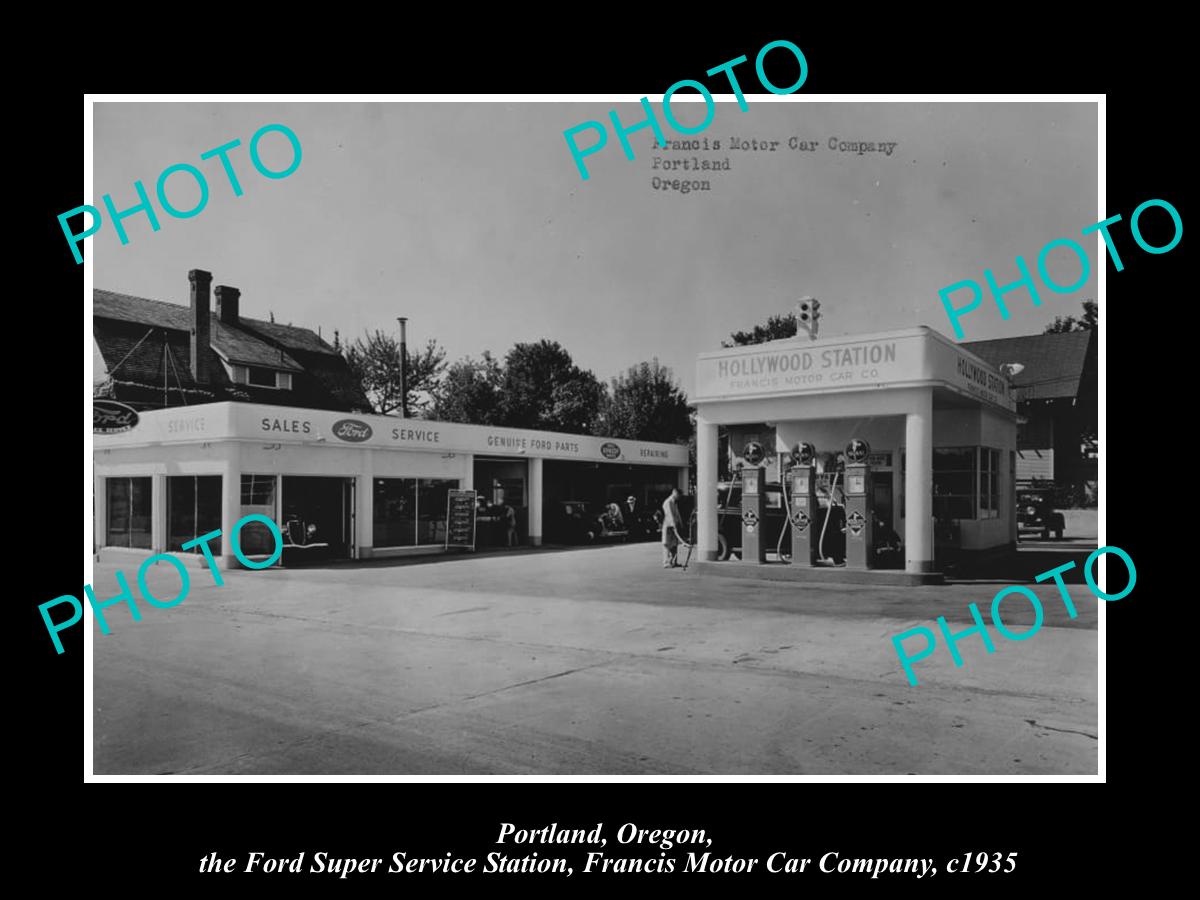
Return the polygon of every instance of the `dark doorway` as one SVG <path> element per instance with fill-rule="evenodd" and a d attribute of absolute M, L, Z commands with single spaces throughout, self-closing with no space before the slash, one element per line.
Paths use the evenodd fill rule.
<path fill-rule="evenodd" d="M 284 565 L 309 561 L 349 558 L 353 556 L 354 496 L 354 479 L 338 477 L 283 476 L 282 497 L 282 526 L 284 534 Z"/>
<path fill-rule="evenodd" d="M 873 507 L 877 516 L 890 526 L 894 524 L 893 487 L 893 473 L 889 471 L 873 471 L 871 475 L 873 487 Z"/>
<path fill-rule="evenodd" d="M 473 477 L 478 500 L 476 527 L 476 544 L 480 547 L 504 547 L 525 545 L 528 539 L 528 460 L 492 459 L 477 457 L 474 462 Z"/>

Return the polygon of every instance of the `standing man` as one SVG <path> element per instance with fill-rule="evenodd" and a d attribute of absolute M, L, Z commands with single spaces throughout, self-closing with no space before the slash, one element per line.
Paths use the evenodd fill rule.
<path fill-rule="evenodd" d="M 506 533 L 506 547 L 514 547 L 518 545 L 517 526 L 517 515 L 515 510 L 512 505 L 506 502 L 503 508 L 503 522 Z"/>
<path fill-rule="evenodd" d="M 662 540 L 663 548 L 663 568 L 675 567 L 679 565 L 677 557 L 681 531 L 681 517 L 677 502 L 679 495 L 679 488 L 673 488 L 663 504 Z"/>

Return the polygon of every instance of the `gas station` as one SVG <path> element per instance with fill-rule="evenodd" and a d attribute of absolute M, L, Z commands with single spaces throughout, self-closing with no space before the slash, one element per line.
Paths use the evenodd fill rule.
<path fill-rule="evenodd" d="M 945 580 L 940 567 L 952 562 L 1015 551 L 1017 536 L 1015 493 L 1017 416 L 1012 384 L 1002 372 L 930 328 L 923 326 L 903 330 L 815 339 L 801 331 L 797 338 L 703 353 L 697 360 L 697 485 L 718 484 L 718 427 L 729 432 L 730 469 L 740 487 L 741 559 L 718 562 L 718 497 L 715 489 L 697 490 L 697 567 L 702 573 L 761 579 L 889 584 L 934 584 Z M 787 519 L 777 541 L 766 539 L 765 523 L 773 511 Z"/>

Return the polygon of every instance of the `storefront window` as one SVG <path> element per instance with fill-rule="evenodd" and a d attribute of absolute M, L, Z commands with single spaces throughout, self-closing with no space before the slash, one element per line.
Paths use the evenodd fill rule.
<path fill-rule="evenodd" d="M 211 476 L 171 476 L 167 480 L 168 551 L 183 551 L 182 545 L 204 535 L 221 528 L 221 475 Z M 208 542 L 213 554 L 220 554 L 220 538 Z M 201 547 L 195 547 L 186 552 L 201 553 Z"/>
<path fill-rule="evenodd" d="M 524 507 L 524 492 L 525 484 L 524 479 L 518 478 L 493 478 L 492 503 L 498 506 L 509 505 L 515 507 Z"/>
<path fill-rule="evenodd" d="M 445 544 L 448 491 L 459 486 L 458 480 L 431 479 L 376 479 L 374 483 L 373 526 L 373 547 L 394 547 Z"/>
<path fill-rule="evenodd" d="M 266 516 L 278 524 L 276 506 L 276 487 L 277 479 L 276 475 L 250 474 L 243 474 L 240 481 L 241 509 L 241 517 L 253 514 Z M 239 535 L 239 544 L 246 556 L 269 555 L 274 553 L 276 546 L 276 539 L 268 527 L 261 522 L 253 521 L 244 526 Z"/>
<path fill-rule="evenodd" d="M 976 446 L 955 448 L 933 448 L 933 514 L 938 520 L 974 519 L 976 515 L 978 464 Z"/>
<path fill-rule="evenodd" d="M 999 450 L 988 448 L 980 448 L 979 497 L 980 518 L 994 518 L 999 516 L 998 504 L 999 500 Z"/>
<path fill-rule="evenodd" d="M 416 544 L 416 479 L 376 479 L 374 483 L 373 524 L 373 547 L 389 547 L 412 546 Z"/>
<path fill-rule="evenodd" d="M 243 507 L 274 507 L 274 501 L 276 479 L 276 475 L 250 475 L 242 474 L 241 479 L 241 503 Z"/>
<path fill-rule="evenodd" d="M 446 537 L 446 521 L 449 490 L 458 487 L 458 480 L 420 479 L 418 490 L 417 511 L 419 544 L 444 544 Z"/>
<path fill-rule="evenodd" d="M 107 492 L 107 546 L 150 549 L 151 545 L 152 491 L 152 477 L 106 478 Z"/>

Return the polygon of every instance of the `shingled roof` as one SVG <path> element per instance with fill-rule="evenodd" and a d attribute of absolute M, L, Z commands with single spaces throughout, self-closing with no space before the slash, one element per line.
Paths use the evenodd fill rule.
<path fill-rule="evenodd" d="M 1025 368 L 1012 379 L 1018 401 L 1035 400 L 1078 399 L 1095 394 L 1097 375 L 1097 352 L 1094 330 L 1028 335 L 981 341 L 963 342 L 961 346 L 996 367 L 1009 363 L 1021 363 Z"/>
<path fill-rule="evenodd" d="M 140 405 L 161 405 L 230 399 L 351 411 L 369 409 L 369 404 L 340 353 L 309 329 L 241 317 L 233 324 L 222 322 L 214 309 L 210 319 L 211 341 L 209 365 L 210 383 L 197 385 L 191 373 L 190 342 L 192 311 L 186 306 L 98 289 L 93 292 L 93 335 L 113 382 L 106 391 Z M 290 392 L 231 382 L 216 355 L 231 363 L 264 367 L 293 373 L 293 387 Z"/>

